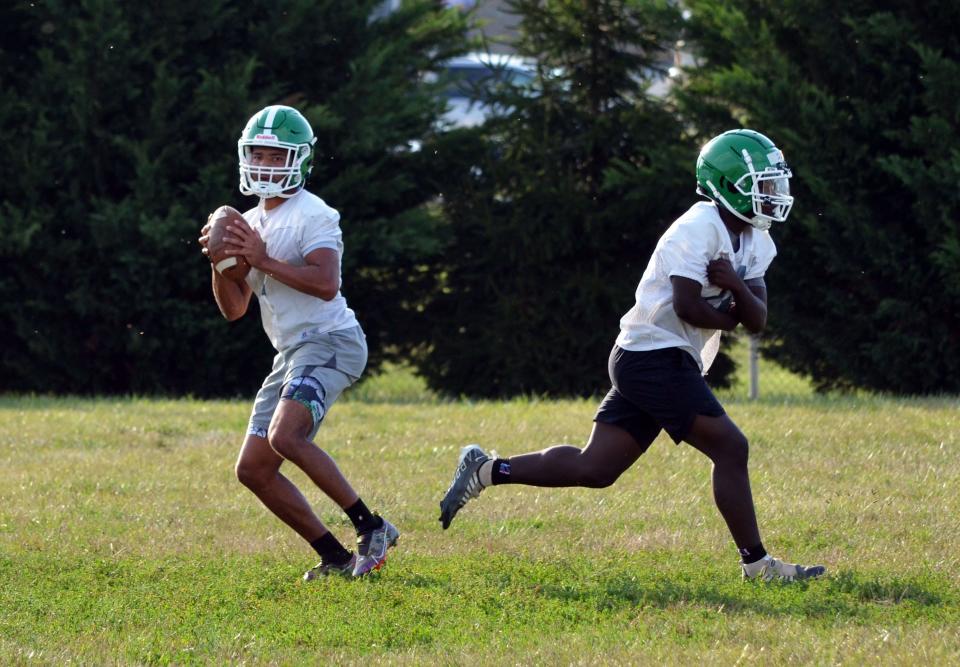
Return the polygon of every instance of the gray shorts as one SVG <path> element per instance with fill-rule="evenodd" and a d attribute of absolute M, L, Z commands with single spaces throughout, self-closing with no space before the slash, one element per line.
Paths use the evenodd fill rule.
<path fill-rule="evenodd" d="M 367 348 L 365 336 L 360 326 L 354 328 L 307 336 L 298 346 L 276 354 L 271 372 L 266 378 L 256 397 L 248 427 L 247 434 L 266 438 L 272 418 L 281 398 L 299 401 L 309 409 L 313 417 L 313 427 L 308 437 L 312 439 L 330 408 L 342 391 L 359 379 L 367 363 Z"/>

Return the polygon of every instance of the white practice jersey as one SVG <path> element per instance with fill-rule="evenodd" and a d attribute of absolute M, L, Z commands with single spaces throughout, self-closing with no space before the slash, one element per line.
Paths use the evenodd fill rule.
<path fill-rule="evenodd" d="M 776 247 L 768 232 L 748 226 L 741 234 L 739 250 L 735 252 L 727 229 L 721 219 L 715 204 L 711 202 L 698 202 L 673 223 L 660 239 L 636 290 L 636 303 L 621 319 L 617 345 L 626 350 L 643 351 L 674 347 L 686 350 L 698 362 L 703 373 L 708 371 L 719 349 L 720 331 L 695 327 L 680 319 L 674 310 L 671 276 L 680 276 L 694 280 L 703 285 L 701 295 L 716 307 L 724 295 L 722 290 L 708 282 L 706 272 L 709 261 L 726 256 L 736 269 L 744 268 L 744 281 L 763 277 L 776 254 Z"/>
<path fill-rule="evenodd" d="M 339 213 L 314 194 L 303 189 L 274 209 L 265 211 L 262 199 L 258 206 L 243 213 L 247 223 L 265 240 L 267 256 L 294 266 L 304 266 L 306 255 L 319 248 L 332 248 L 342 259 L 343 247 Z M 295 346 L 312 334 L 329 332 L 359 326 L 355 316 L 340 292 L 330 301 L 306 294 L 286 285 L 253 267 L 245 280 L 259 300 L 263 327 L 271 342 L 279 352 Z"/>

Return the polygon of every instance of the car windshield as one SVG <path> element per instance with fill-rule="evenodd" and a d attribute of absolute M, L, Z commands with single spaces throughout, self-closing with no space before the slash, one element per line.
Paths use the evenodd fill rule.
<path fill-rule="evenodd" d="M 475 66 L 450 66 L 447 71 L 449 78 L 449 82 L 444 90 L 444 96 L 448 98 L 466 98 L 475 100 L 482 96 L 484 87 L 496 82 L 501 82 L 523 87 L 532 83 L 535 78 L 532 72 L 510 67 L 501 67 L 479 65 Z"/>

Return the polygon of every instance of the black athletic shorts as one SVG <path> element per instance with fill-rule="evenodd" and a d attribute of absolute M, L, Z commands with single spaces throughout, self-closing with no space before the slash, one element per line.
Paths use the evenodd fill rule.
<path fill-rule="evenodd" d="M 640 352 L 624 350 L 615 345 L 609 357 L 608 370 L 613 386 L 604 399 L 597 411 L 594 421 L 615 425 L 628 431 L 645 451 L 663 428 L 676 443 L 682 442 L 697 415 L 719 417 L 726 413 L 706 383 L 696 362 L 689 353 L 679 348 L 669 348 Z"/>

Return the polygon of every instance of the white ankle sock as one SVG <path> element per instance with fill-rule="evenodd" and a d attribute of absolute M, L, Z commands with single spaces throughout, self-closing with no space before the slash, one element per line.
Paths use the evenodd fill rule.
<path fill-rule="evenodd" d="M 492 485 L 492 472 L 494 461 L 491 459 L 484 462 L 477 471 L 478 479 L 481 485 L 485 487 Z"/>

